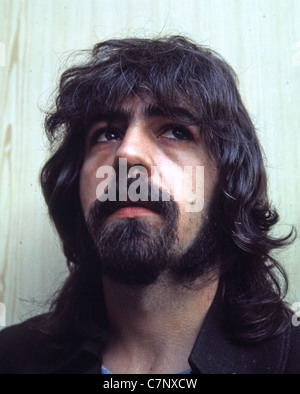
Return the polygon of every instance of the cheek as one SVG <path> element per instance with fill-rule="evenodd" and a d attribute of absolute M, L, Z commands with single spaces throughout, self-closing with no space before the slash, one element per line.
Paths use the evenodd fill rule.
<path fill-rule="evenodd" d="M 183 200 L 178 202 L 179 210 L 180 212 L 178 226 L 178 233 L 180 246 L 184 249 L 190 245 L 205 221 L 207 217 L 209 207 L 215 188 L 217 181 L 217 172 L 215 168 L 208 166 L 204 166 L 204 172 L 202 177 L 193 181 L 191 187 L 191 188 L 184 196 Z M 198 187 L 195 186 L 195 182 L 198 182 Z M 201 196 L 198 196 L 200 192 Z"/>
<path fill-rule="evenodd" d="M 185 150 L 171 149 L 165 150 L 163 155 L 159 158 L 158 162 L 159 170 L 163 176 L 162 186 L 170 187 L 170 191 L 173 193 L 175 189 L 182 190 L 182 199 L 188 201 L 192 201 L 196 193 L 200 191 L 202 193 L 204 200 L 204 206 L 206 205 L 205 201 L 210 199 L 212 193 L 215 187 L 218 174 L 217 173 L 216 165 L 205 150 L 199 146 L 195 146 L 193 149 Z"/>
<path fill-rule="evenodd" d="M 97 178 L 97 171 L 104 166 L 109 166 L 107 167 L 113 168 L 115 153 L 116 148 L 117 150 L 117 145 L 115 144 L 108 147 L 106 147 L 104 151 L 99 144 L 99 146 L 87 151 L 85 157 L 81 170 L 79 183 L 80 197 L 82 208 L 84 213 L 86 213 L 90 206 L 97 198 L 97 188 L 99 184 L 103 178 Z"/>
<path fill-rule="evenodd" d="M 202 212 L 188 212 L 190 213 L 185 212 L 185 208 L 179 203 L 180 208 L 180 212 L 178 222 L 178 237 L 180 246 L 183 250 L 189 246 L 192 242 L 196 236 L 203 222 Z"/>
<path fill-rule="evenodd" d="M 154 178 L 154 183 L 159 185 L 170 194 L 181 207 L 182 211 L 186 212 L 197 213 L 207 209 L 208 207 L 217 182 L 217 171 L 210 166 L 202 164 L 204 163 L 193 165 L 179 165 L 172 163 L 170 163 L 159 168 L 159 176 Z"/>
<path fill-rule="evenodd" d="M 95 201 L 96 197 L 97 180 L 96 175 L 96 169 L 91 168 L 90 169 L 88 164 L 84 163 L 80 173 L 79 188 L 81 205 L 82 205 L 83 212 L 86 213 L 91 204 Z"/>

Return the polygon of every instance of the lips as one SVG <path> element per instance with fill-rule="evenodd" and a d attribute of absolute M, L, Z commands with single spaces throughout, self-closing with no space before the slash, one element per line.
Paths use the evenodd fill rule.
<path fill-rule="evenodd" d="M 119 211 L 128 212 L 126 213 L 133 212 L 139 212 L 141 213 L 149 211 L 159 214 L 161 213 L 160 205 L 159 203 L 155 204 L 155 202 L 151 201 L 139 201 L 135 202 L 131 201 L 110 201 L 106 208 L 106 215 L 109 216 Z M 140 210 L 137 208 L 142 208 L 144 208 Z M 124 209 L 124 208 L 128 208 L 129 209 Z M 129 208 L 133 208 L 132 210 Z M 134 208 L 138 209 L 134 210 Z"/>

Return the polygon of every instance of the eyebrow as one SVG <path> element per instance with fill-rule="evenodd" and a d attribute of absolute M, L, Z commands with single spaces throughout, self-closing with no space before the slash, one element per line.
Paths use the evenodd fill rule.
<path fill-rule="evenodd" d="M 173 121 L 179 121 L 189 125 L 195 125 L 199 123 L 194 115 L 189 111 L 185 108 L 181 107 L 169 107 L 165 109 L 155 105 L 156 106 L 149 106 L 145 107 L 141 115 L 147 119 L 154 117 L 164 117 L 168 118 Z M 133 111 L 122 108 L 115 110 L 109 110 L 104 112 L 100 112 L 90 118 L 88 122 L 88 129 L 90 129 L 94 124 L 102 121 L 109 122 L 116 121 L 125 123 L 130 121 L 134 115 Z"/>

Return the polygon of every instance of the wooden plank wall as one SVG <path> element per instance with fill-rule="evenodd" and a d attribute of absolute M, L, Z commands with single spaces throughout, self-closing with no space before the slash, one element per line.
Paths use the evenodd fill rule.
<path fill-rule="evenodd" d="M 139 36 L 150 36 L 160 34 L 184 34 L 219 51 L 235 69 L 239 75 L 242 94 L 257 127 L 258 133 L 267 156 L 271 198 L 281 214 L 281 221 L 277 231 L 284 232 L 291 223 L 299 227 L 300 219 L 300 134 L 299 110 L 300 66 L 300 0 L 71 0 L 0 0 L 0 112 L 0 208 L 0 301 L 6 305 L 6 323 L 12 324 L 41 311 L 43 303 L 57 287 L 66 274 L 64 258 L 52 227 L 49 223 L 46 210 L 38 183 L 38 177 L 41 166 L 47 156 L 46 140 L 43 134 L 43 109 L 56 84 L 59 73 L 63 70 L 66 56 L 74 50 L 89 48 L 98 41 L 112 37 Z M 290 275 L 291 285 L 289 296 L 291 302 L 300 302 L 300 244 L 299 239 L 293 246 L 280 253 L 280 259 L 284 261 Z"/>

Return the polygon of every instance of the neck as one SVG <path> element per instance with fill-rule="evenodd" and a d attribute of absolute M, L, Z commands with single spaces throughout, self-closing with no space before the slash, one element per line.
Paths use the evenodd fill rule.
<path fill-rule="evenodd" d="M 103 356 L 103 365 L 113 373 L 175 373 L 189 368 L 188 359 L 209 308 L 215 295 L 218 283 L 217 279 L 209 281 L 204 285 L 195 285 L 191 288 L 174 282 L 166 275 L 162 275 L 155 284 L 145 287 L 134 287 L 117 284 L 106 277 L 103 280 L 103 287 L 110 325 L 109 338 Z"/>

